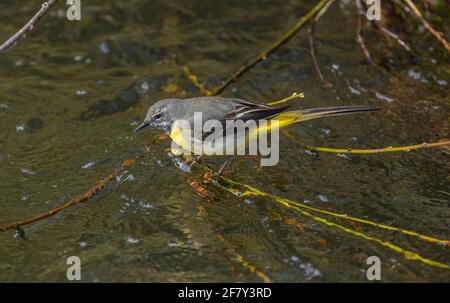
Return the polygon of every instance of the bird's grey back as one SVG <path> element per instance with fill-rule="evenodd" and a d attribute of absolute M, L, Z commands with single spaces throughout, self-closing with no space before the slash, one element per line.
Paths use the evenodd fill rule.
<path fill-rule="evenodd" d="M 179 119 L 183 119 L 190 120 L 193 116 L 194 112 L 201 112 L 203 121 L 214 119 L 223 120 L 226 115 L 238 107 L 243 105 L 243 100 L 231 98 L 213 97 L 194 97 L 196 98 L 182 99 L 178 100 L 178 103 L 176 103 L 176 117 Z"/>

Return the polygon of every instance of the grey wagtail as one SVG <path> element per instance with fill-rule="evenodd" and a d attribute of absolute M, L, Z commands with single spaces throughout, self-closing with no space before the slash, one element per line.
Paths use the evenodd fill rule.
<path fill-rule="evenodd" d="M 163 131 L 171 137 L 179 146 L 183 148 L 184 143 L 178 127 L 177 126 L 177 121 L 188 121 L 191 125 L 194 121 L 194 113 L 202 113 L 202 121 L 215 120 L 219 120 L 224 126 L 227 121 L 233 121 L 240 120 L 244 121 L 253 120 L 277 120 L 279 129 L 292 124 L 308 120 L 324 117 L 376 111 L 382 108 L 375 106 L 344 106 L 317 108 L 287 111 L 290 106 L 274 107 L 234 98 L 210 97 L 196 97 L 187 99 L 166 99 L 158 101 L 150 107 L 144 120 L 134 131 L 134 133 L 148 126 L 152 126 Z M 204 136 L 199 139 L 203 140 Z"/>

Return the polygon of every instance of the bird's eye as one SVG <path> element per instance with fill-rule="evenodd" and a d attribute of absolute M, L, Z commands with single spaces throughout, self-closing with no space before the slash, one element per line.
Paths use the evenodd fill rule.
<path fill-rule="evenodd" d="M 157 122 L 158 121 L 161 120 L 162 116 L 162 115 L 163 114 L 159 113 L 155 115 L 154 118 Z"/>

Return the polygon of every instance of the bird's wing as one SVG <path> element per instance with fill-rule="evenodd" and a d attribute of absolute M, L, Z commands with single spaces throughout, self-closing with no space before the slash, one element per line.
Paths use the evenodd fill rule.
<path fill-rule="evenodd" d="M 241 120 L 245 121 L 250 120 L 254 120 L 269 119 L 286 110 L 291 106 L 289 105 L 281 107 L 273 107 L 253 102 L 237 99 L 233 99 L 234 107 L 225 115 L 224 120 Z"/>
<path fill-rule="evenodd" d="M 234 106 L 223 117 L 220 121 L 222 123 L 223 131 L 223 135 L 226 135 L 228 129 L 227 128 L 226 121 L 229 120 L 233 121 L 237 120 L 241 120 L 244 122 L 251 120 L 255 121 L 269 119 L 275 116 L 288 109 L 291 106 L 289 105 L 281 107 L 272 107 L 262 104 L 255 103 L 248 101 L 237 99 L 233 99 Z M 211 132 L 205 133 L 204 134 L 203 138 L 205 138 L 211 134 Z"/>
<path fill-rule="evenodd" d="M 186 112 L 188 117 L 192 116 L 194 112 L 203 112 L 203 119 L 213 119 L 221 121 L 228 120 L 234 120 L 239 119 L 243 120 L 256 119 L 254 120 L 263 119 L 267 119 L 287 109 L 290 106 L 282 107 L 273 107 L 258 103 L 235 98 L 211 97 L 198 97 L 185 100 L 189 103 L 189 110 Z"/>
<path fill-rule="evenodd" d="M 225 134 L 227 126 L 226 123 L 227 120 L 241 120 L 245 122 L 249 120 L 255 120 L 255 121 L 272 118 L 282 112 L 288 109 L 291 106 L 277 107 L 272 107 L 262 104 L 235 98 L 209 97 L 198 97 L 189 99 L 190 104 L 189 109 L 186 114 L 191 120 L 194 112 L 202 112 L 203 116 L 203 124 L 206 120 L 210 120 L 212 119 L 217 120 L 222 124 L 223 134 Z M 204 132 L 202 134 L 203 139 L 213 133 L 214 131 Z"/>
<path fill-rule="evenodd" d="M 250 104 L 246 103 L 241 103 L 229 112 L 227 114 L 223 120 L 241 120 L 245 121 L 250 120 L 254 120 L 269 119 L 286 110 L 291 106 L 289 105 L 281 107 L 270 107 L 265 105 L 255 104 Z"/>

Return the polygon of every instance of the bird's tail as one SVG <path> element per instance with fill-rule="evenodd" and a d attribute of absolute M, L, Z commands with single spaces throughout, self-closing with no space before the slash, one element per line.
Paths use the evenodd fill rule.
<path fill-rule="evenodd" d="M 345 115 L 349 114 L 371 112 L 381 110 L 381 108 L 376 106 L 340 106 L 336 107 L 332 107 L 316 108 L 301 110 L 297 110 L 284 112 L 277 116 L 272 119 L 279 121 L 279 127 L 283 127 L 288 125 L 313 119 L 332 116 Z"/>

